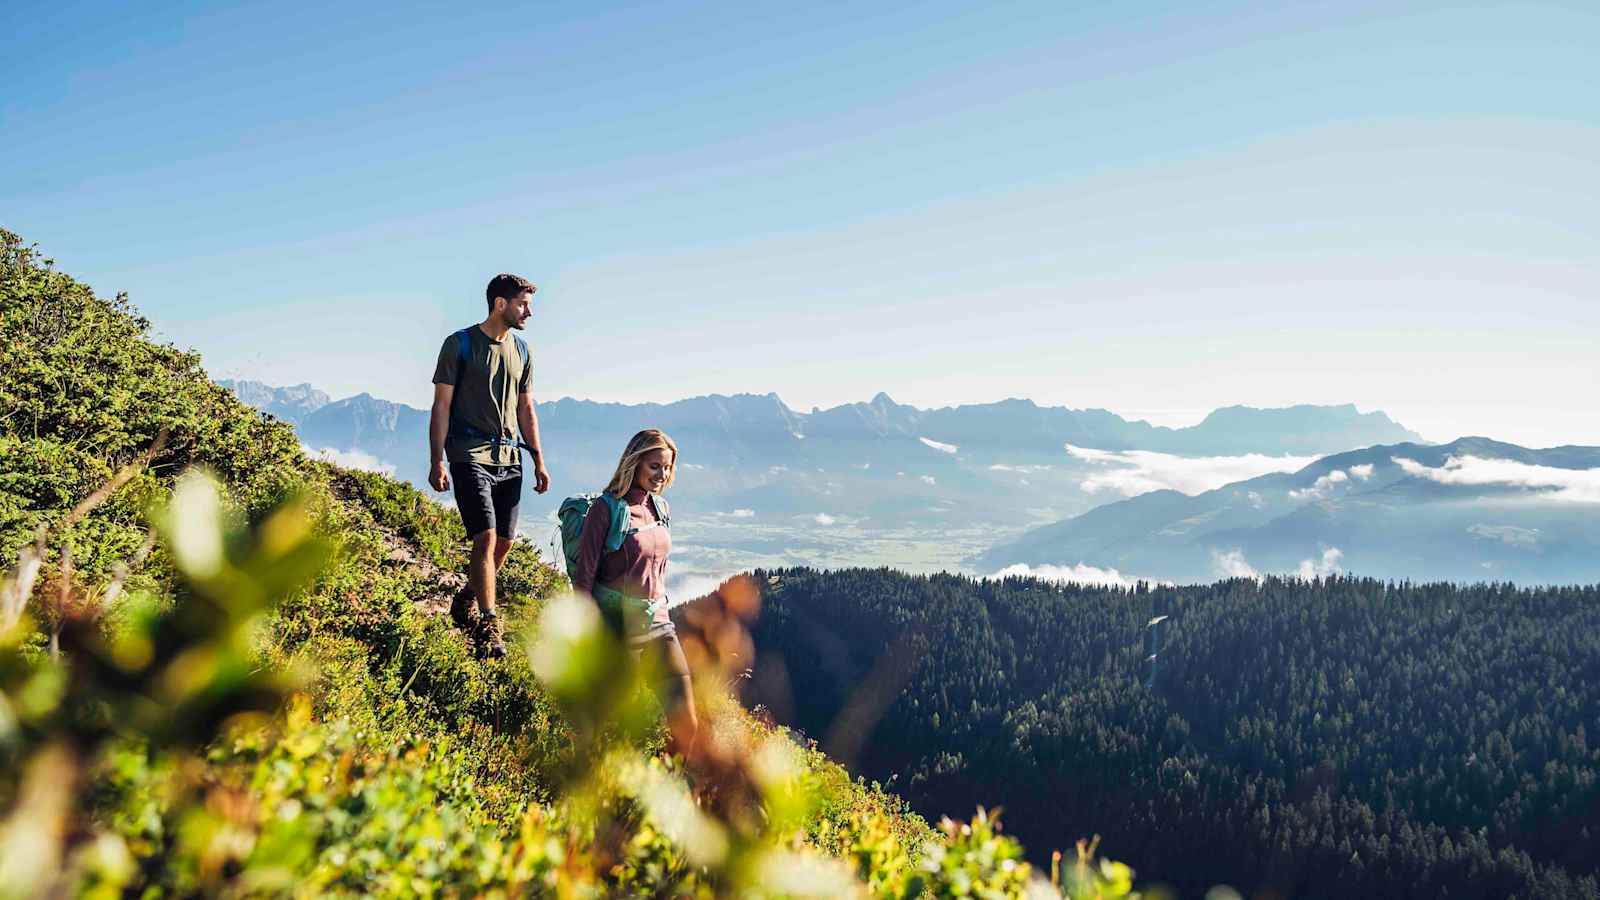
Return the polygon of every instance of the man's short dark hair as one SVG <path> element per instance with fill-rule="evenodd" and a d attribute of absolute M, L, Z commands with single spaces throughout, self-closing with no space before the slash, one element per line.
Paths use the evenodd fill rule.
<path fill-rule="evenodd" d="M 527 279 L 513 274 L 502 273 L 496 275 L 489 281 L 486 291 L 486 298 L 489 310 L 493 312 L 496 298 L 504 298 L 512 301 L 525 292 L 530 292 L 536 289 L 534 283 Z"/>

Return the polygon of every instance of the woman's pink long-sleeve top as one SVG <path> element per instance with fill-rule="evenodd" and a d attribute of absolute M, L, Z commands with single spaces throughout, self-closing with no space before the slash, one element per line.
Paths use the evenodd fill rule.
<path fill-rule="evenodd" d="M 652 504 L 647 502 L 648 492 L 635 487 L 622 497 L 628 508 L 629 527 L 637 531 L 627 536 L 617 551 L 606 553 L 605 545 L 610 526 L 609 508 L 603 500 L 593 503 L 588 510 L 580 538 L 578 560 L 573 582 L 575 589 L 591 596 L 597 583 L 632 598 L 664 601 L 651 605 L 651 627 L 670 625 L 670 618 L 665 600 L 666 569 L 671 547 L 670 529 L 663 527 L 651 527 L 659 521 Z"/>

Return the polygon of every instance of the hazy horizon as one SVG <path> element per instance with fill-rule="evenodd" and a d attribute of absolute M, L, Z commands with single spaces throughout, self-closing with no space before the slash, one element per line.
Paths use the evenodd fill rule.
<path fill-rule="evenodd" d="M 624 399 L 574 396 L 567 394 L 537 399 L 541 403 L 565 400 L 632 405 L 667 404 L 704 397 L 744 395 L 765 396 L 773 394 L 790 410 L 805 413 L 870 402 L 880 393 L 887 394 L 894 403 L 926 410 L 995 403 L 1013 400 L 1028 400 L 1041 407 L 1066 408 L 1076 410 L 1106 410 L 1130 422 L 1143 421 L 1153 426 L 1177 430 L 1198 425 L 1211 413 L 1232 406 L 1244 406 L 1264 410 L 1306 406 L 1330 407 L 1351 405 L 1362 415 L 1380 411 L 1397 424 L 1417 432 L 1430 444 L 1446 444 L 1461 438 L 1482 437 L 1535 449 L 1567 445 L 1600 446 L 1600 440 L 1590 445 L 1576 440 L 1547 445 L 1523 443 L 1496 433 L 1484 432 L 1464 432 L 1441 438 L 1426 433 L 1384 407 L 1367 408 L 1350 402 L 1309 403 L 1289 403 L 1277 406 L 1258 406 L 1247 403 L 1233 403 L 1199 409 L 1181 409 L 1133 410 L 1113 408 L 1090 402 L 1074 404 L 1044 403 L 1033 398 L 1011 395 L 967 402 L 932 405 L 915 403 L 897 396 L 891 391 L 874 390 L 864 395 L 827 404 L 803 405 L 791 402 L 777 391 L 715 391 L 710 393 L 658 398 Z M 309 387 L 323 392 L 334 402 L 366 394 L 383 401 L 399 403 L 426 411 L 429 405 L 427 396 L 417 400 L 383 396 L 372 390 L 353 390 L 347 393 L 331 391 L 318 384 L 303 381 L 277 384 L 240 376 L 218 375 L 212 377 L 222 380 L 252 381 L 276 388 Z"/>

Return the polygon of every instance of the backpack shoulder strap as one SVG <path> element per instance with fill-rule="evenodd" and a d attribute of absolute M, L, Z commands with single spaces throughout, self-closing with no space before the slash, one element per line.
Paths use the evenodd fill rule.
<path fill-rule="evenodd" d="M 653 493 L 649 495 L 648 499 L 654 507 L 655 511 L 660 523 L 664 527 L 670 527 L 670 521 L 671 517 L 669 505 L 664 496 L 660 494 Z"/>
<path fill-rule="evenodd" d="M 620 549 L 626 536 L 626 527 L 628 519 L 628 508 L 627 503 L 619 498 L 612 496 L 609 492 L 603 491 L 599 495 L 600 500 L 605 503 L 610 515 L 610 523 L 605 546 L 606 552 L 614 552 Z"/>
<path fill-rule="evenodd" d="M 455 334 L 457 341 L 457 355 L 460 368 L 458 379 L 465 374 L 465 370 L 471 359 L 471 326 L 459 330 Z"/>
<path fill-rule="evenodd" d="M 526 374 L 530 359 L 529 350 L 527 344 L 519 337 L 512 335 L 520 360 L 520 367 L 517 372 L 517 381 L 519 386 Z"/>
<path fill-rule="evenodd" d="M 471 357 L 471 326 L 456 331 L 453 335 L 456 341 L 458 366 L 456 386 L 460 386 L 466 376 Z M 464 423 L 460 422 L 455 414 L 456 400 L 462 395 L 457 391 L 452 394 L 447 438 L 457 438 L 464 429 Z"/>

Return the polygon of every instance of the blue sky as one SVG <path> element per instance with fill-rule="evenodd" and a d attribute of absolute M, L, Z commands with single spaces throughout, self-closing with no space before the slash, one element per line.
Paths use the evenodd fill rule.
<path fill-rule="evenodd" d="M 1592 3 L 1094 4 L 666 4 L 461 10 L 445 4 L 21 4 L 0 9 L 0 219 L 104 292 L 127 291 L 170 341 L 202 351 L 213 373 L 424 403 L 433 356 L 446 332 L 480 318 L 482 284 L 496 271 L 522 272 L 542 285 L 530 329 L 539 395 L 634 401 L 774 390 L 797 409 L 867 399 L 880 390 L 923 407 L 1019 396 L 1185 425 L 1220 404 L 1358 403 L 1443 441 L 1470 432 L 1528 444 L 1600 443 L 1600 86 L 1600 7 Z"/>

